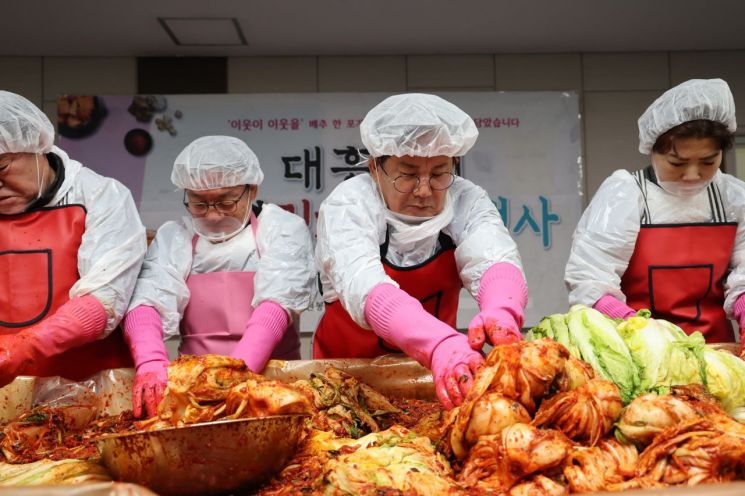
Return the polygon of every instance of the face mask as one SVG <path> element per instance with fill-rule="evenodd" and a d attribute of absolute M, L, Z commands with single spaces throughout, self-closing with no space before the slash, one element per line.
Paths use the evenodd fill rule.
<path fill-rule="evenodd" d="M 204 217 L 196 218 L 192 216 L 192 220 L 194 231 L 200 236 L 205 238 L 211 242 L 220 242 L 225 241 L 233 237 L 243 230 L 247 224 L 251 210 L 252 201 L 249 197 L 249 201 L 242 221 L 232 216 L 224 216 L 216 221 L 209 221 Z"/>
<path fill-rule="evenodd" d="M 658 183 L 661 188 L 670 194 L 681 197 L 692 197 L 706 189 L 713 180 L 713 177 L 707 180 L 685 181 L 663 181 L 659 179 L 660 175 L 655 164 L 653 163 L 653 168 L 658 179 Z"/>
<path fill-rule="evenodd" d="M 439 214 L 431 217 L 420 217 L 405 215 L 391 211 L 390 209 L 385 208 L 385 215 L 386 221 L 391 228 L 390 233 L 391 240 L 398 246 L 402 246 L 412 244 L 425 239 L 430 239 L 437 236 L 452 220 L 454 215 L 454 211 L 450 194 L 448 193 L 446 197 L 444 208 Z"/>
<path fill-rule="evenodd" d="M 661 188 L 671 194 L 682 197 L 692 197 L 699 193 L 708 187 L 712 180 L 700 180 L 695 182 L 687 181 L 658 181 Z"/>
<path fill-rule="evenodd" d="M 413 216 L 391 211 L 389 211 L 392 216 L 400 220 L 405 223 L 412 225 L 417 225 L 434 218 L 436 216 Z"/>

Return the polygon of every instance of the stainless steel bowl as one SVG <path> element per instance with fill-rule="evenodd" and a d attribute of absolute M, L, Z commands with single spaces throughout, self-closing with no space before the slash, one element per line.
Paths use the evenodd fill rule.
<path fill-rule="evenodd" d="M 306 415 L 283 415 L 268 417 L 220 421 L 154 431 L 129 433 L 101 437 L 97 441 L 102 457 L 102 461 L 115 479 L 145 486 L 162 495 L 209 495 L 254 486 L 266 480 L 279 471 L 296 451 Z"/>

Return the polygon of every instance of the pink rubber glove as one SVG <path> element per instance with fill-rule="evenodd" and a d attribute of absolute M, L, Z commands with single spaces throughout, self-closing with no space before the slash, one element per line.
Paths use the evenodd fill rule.
<path fill-rule="evenodd" d="M 105 330 L 108 315 L 102 304 L 92 295 L 73 298 L 60 307 L 53 315 L 38 323 L 15 334 L 0 336 L 0 387 L 12 382 L 16 376 L 23 374 L 34 362 L 41 361 L 69 350 L 96 340 Z"/>
<path fill-rule="evenodd" d="M 739 329 L 740 343 L 740 357 L 745 360 L 745 292 L 736 299 L 734 306 L 734 314 L 737 320 Z"/>
<path fill-rule="evenodd" d="M 482 276 L 477 297 L 480 311 L 470 322 L 468 330 L 468 340 L 471 347 L 475 350 L 481 350 L 487 340 L 494 346 L 523 340 L 520 330 L 524 319 L 524 309 L 527 303 L 527 288 L 521 271 L 515 266 L 509 263 L 498 263 L 491 266 Z"/>
<path fill-rule="evenodd" d="M 636 315 L 636 311 L 615 297 L 609 294 L 606 294 L 597 301 L 593 306 L 593 308 L 612 318 L 617 318 L 626 319 L 629 317 Z"/>
<path fill-rule="evenodd" d="M 274 302 L 266 300 L 259 304 L 253 312 L 246 327 L 244 334 L 230 356 L 236 358 L 242 359 L 253 372 L 259 373 L 263 370 L 273 351 L 281 340 L 290 323 L 289 316 L 282 306 Z"/>
<path fill-rule="evenodd" d="M 444 407 L 449 409 L 461 404 L 473 382 L 473 375 L 483 361 L 483 356 L 469 348 L 466 337 L 425 311 L 420 302 L 403 291 L 390 284 L 383 283 L 375 287 L 368 296 L 365 305 L 365 315 L 374 332 L 383 339 L 399 348 L 422 365 L 432 370 L 437 395 Z"/>
<path fill-rule="evenodd" d="M 432 353 L 431 368 L 438 398 L 445 408 L 450 409 L 462 403 L 472 385 L 474 376 L 484 361 L 483 356 L 470 348 L 467 337 L 462 334 L 458 333 L 440 342 Z"/>
<path fill-rule="evenodd" d="M 163 397 L 164 392 L 167 386 L 167 369 L 169 362 L 167 351 L 163 339 L 162 320 L 156 309 L 150 306 L 140 305 L 126 314 L 123 321 L 124 333 L 125 340 L 129 346 L 135 364 L 136 372 L 132 395 L 134 417 L 143 417 L 143 404 L 145 412 L 148 417 L 153 416 L 157 413 L 157 407 Z"/>

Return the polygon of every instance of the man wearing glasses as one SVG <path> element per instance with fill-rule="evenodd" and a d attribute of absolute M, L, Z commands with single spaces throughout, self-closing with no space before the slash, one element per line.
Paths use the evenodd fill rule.
<path fill-rule="evenodd" d="M 314 335 L 314 358 L 371 357 L 402 351 L 432 371 L 439 400 L 448 408 L 461 403 L 473 380 L 473 374 L 483 359 L 479 351 L 487 340 L 494 345 L 518 341 L 528 294 L 517 250 L 485 190 L 454 174 L 459 160 L 472 146 L 479 135 L 473 120 L 456 106 L 434 95 L 406 94 L 387 98 L 368 113 L 360 127 L 362 141 L 371 155 L 368 162 L 369 173 L 341 183 L 320 206 L 316 254 L 327 309 Z M 471 322 L 467 338 L 455 329 L 460 287 L 464 287 L 478 300 L 480 312 Z"/>
<path fill-rule="evenodd" d="M 242 140 L 225 136 L 206 136 L 193 141 L 176 157 L 171 178 L 174 185 L 184 190 L 184 205 L 189 215 L 177 222 L 167 222 L 158 231 L 149 249 L 125 319 L 125 335 L 135 361 L 136 375 L 133 396 L 133 407 L 135 416 L 154 415 L 167 381 L 166 368 L 169 362 L 163 339 L 181 334 L 180 353 L 230 355 L 244 360 L 252 371 L 261 372 L 270 357 L 285 359 L 300 359 L 297 317 L 309 305 L 315 274 L 310 235 L 303 219 L 274 205 L 264 203 L 261 209 L 253 205 L 263 176 L 257 157 Z"/>
<path fill-rule="evenodd" d="M 129 190 L 113 179 L 100 176 L 70 157 L 54 144 L 54 127 L 41 110 L 20 95 L 0 90 L 0 275 L 0 387 L 19 375 L 60 376 L 73 380 L 81 380 L 103 369 L 130 367 L 132 360 L 119 327 L 134 287 L 146 248 L 145 232 Z"/>

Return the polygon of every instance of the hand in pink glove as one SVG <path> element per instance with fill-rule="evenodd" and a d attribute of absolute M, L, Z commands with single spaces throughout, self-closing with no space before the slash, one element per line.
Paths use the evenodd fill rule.
<path fill-rule="evenodd" d="M 477 350 L 481 350 L 488 338 L 488 342 L 494 346 L 516 342 L 523 339 L 522 334 L 520 333 L 518 324 L 512 319 L 510 315 L 499 312 L 494 312 L 482 311 L 470 321 L 468 330 L 469 338 L 469 343 L 472 349 Z"/>
<path fill-rule="evenodd" d="M 480 354 L 469 348 L 466 338 L 448 325 L 428 313 L 422 306 L 420 302 L 402 290 L 390 284 L 384 283 L 375 287 L 369 294 L 365 303 L 365 317 L 375 333 L 386 341 L 398 347 L 425 367 L 431 368 L 438 397 L 445 408 L 450 408 L 461 403 L 473 381 L 472 371 L 484 360 Z"/>
<path fill-rule="evenodd" d="M 137 367 L 132 396 L 134 416 L 138 418 L 142 417 L 144 404 L 145 410 L 147 417 L 151 417 L 157 414 L 157 408 L 163 397 L 167 384 L 167 368 L 168 364 L 161 361 L 152 361 Z"/>
<path fill-rule="evenodd" d="M 105 330 L 107 314 L 102 304 L 92 295 L 73 298 L 59 307 L 55 313 L 44 320 L 28 328 L 22 329 L 15 334 L 0 336 L 0 387 L 12 382 L 16 376 L 23 374 L 28 367 L 38 361 L 42 361 L 71 349 L 96 340 Z"/>
<path fill-rule="evenodd" d="M 735 301 L 733 311 L 734 315 L 737 320 L 739 329 L 740 343 L 740 358 L 745 359 L 745 293 L 742 293 Z"/>
<path fill-rule="evenodd" d="M 522 340 L 520 329 L 523 323 L 523 314 L 527 301 L 527 289 L 521 270 L 509 263 L 498 263 L 491 266 L 482 276 L 477 297 L 480 311 L 470 322 L 468 330 L 468 340 L 472 349 L 481 350 L 487 340 L 494 346 Z"/>
<path fill-rule="evenodd" d="M 432 355 L 431 365 L 436 391 L 438 398 L 445 408 L 450 409 L 462 403 L 473 383 L 473 379 L 478 369 L 484 361 L 483 357 L 469 347 L 467 338 L 463 334 L 458 334 L 444 340 L 436 347 Z"/>
<path fill-rule="evenodd" d="M 609 294 L 606 294 L 597 301 L 593 306 L 593 308 L 612 318 L 626 319 L 632 316 L 636 315 L 636 311 L 615 297 Z"/>
<path fill-rule="evenodd" d="M 264 368 L 272 353 L 281 340 L 290 323 L 289 316 L 281 305 L 267 300 L 259 304 L 253 312 L 246 327 L 245 331 L 238 344 L 231 354 L 232 357 L 242 359 L 253 372 L 260 373 Z"/>
<path fill-rule="evenodd" d="M 157 407 L 163 397 L 164 392 L 167 386 L 167 369 L 169 361 L 163 338 L 162 322 L 159 314 L 153 307 L 141 305 L 124 315 L 124 336 L 132 354 L 136 369 L 136 374 L 132 393 L 133 413 L 135 417 L 143 417 L 143 403 L 145 412 L 148 417 L 153 416 L 157 413 Z"/>

